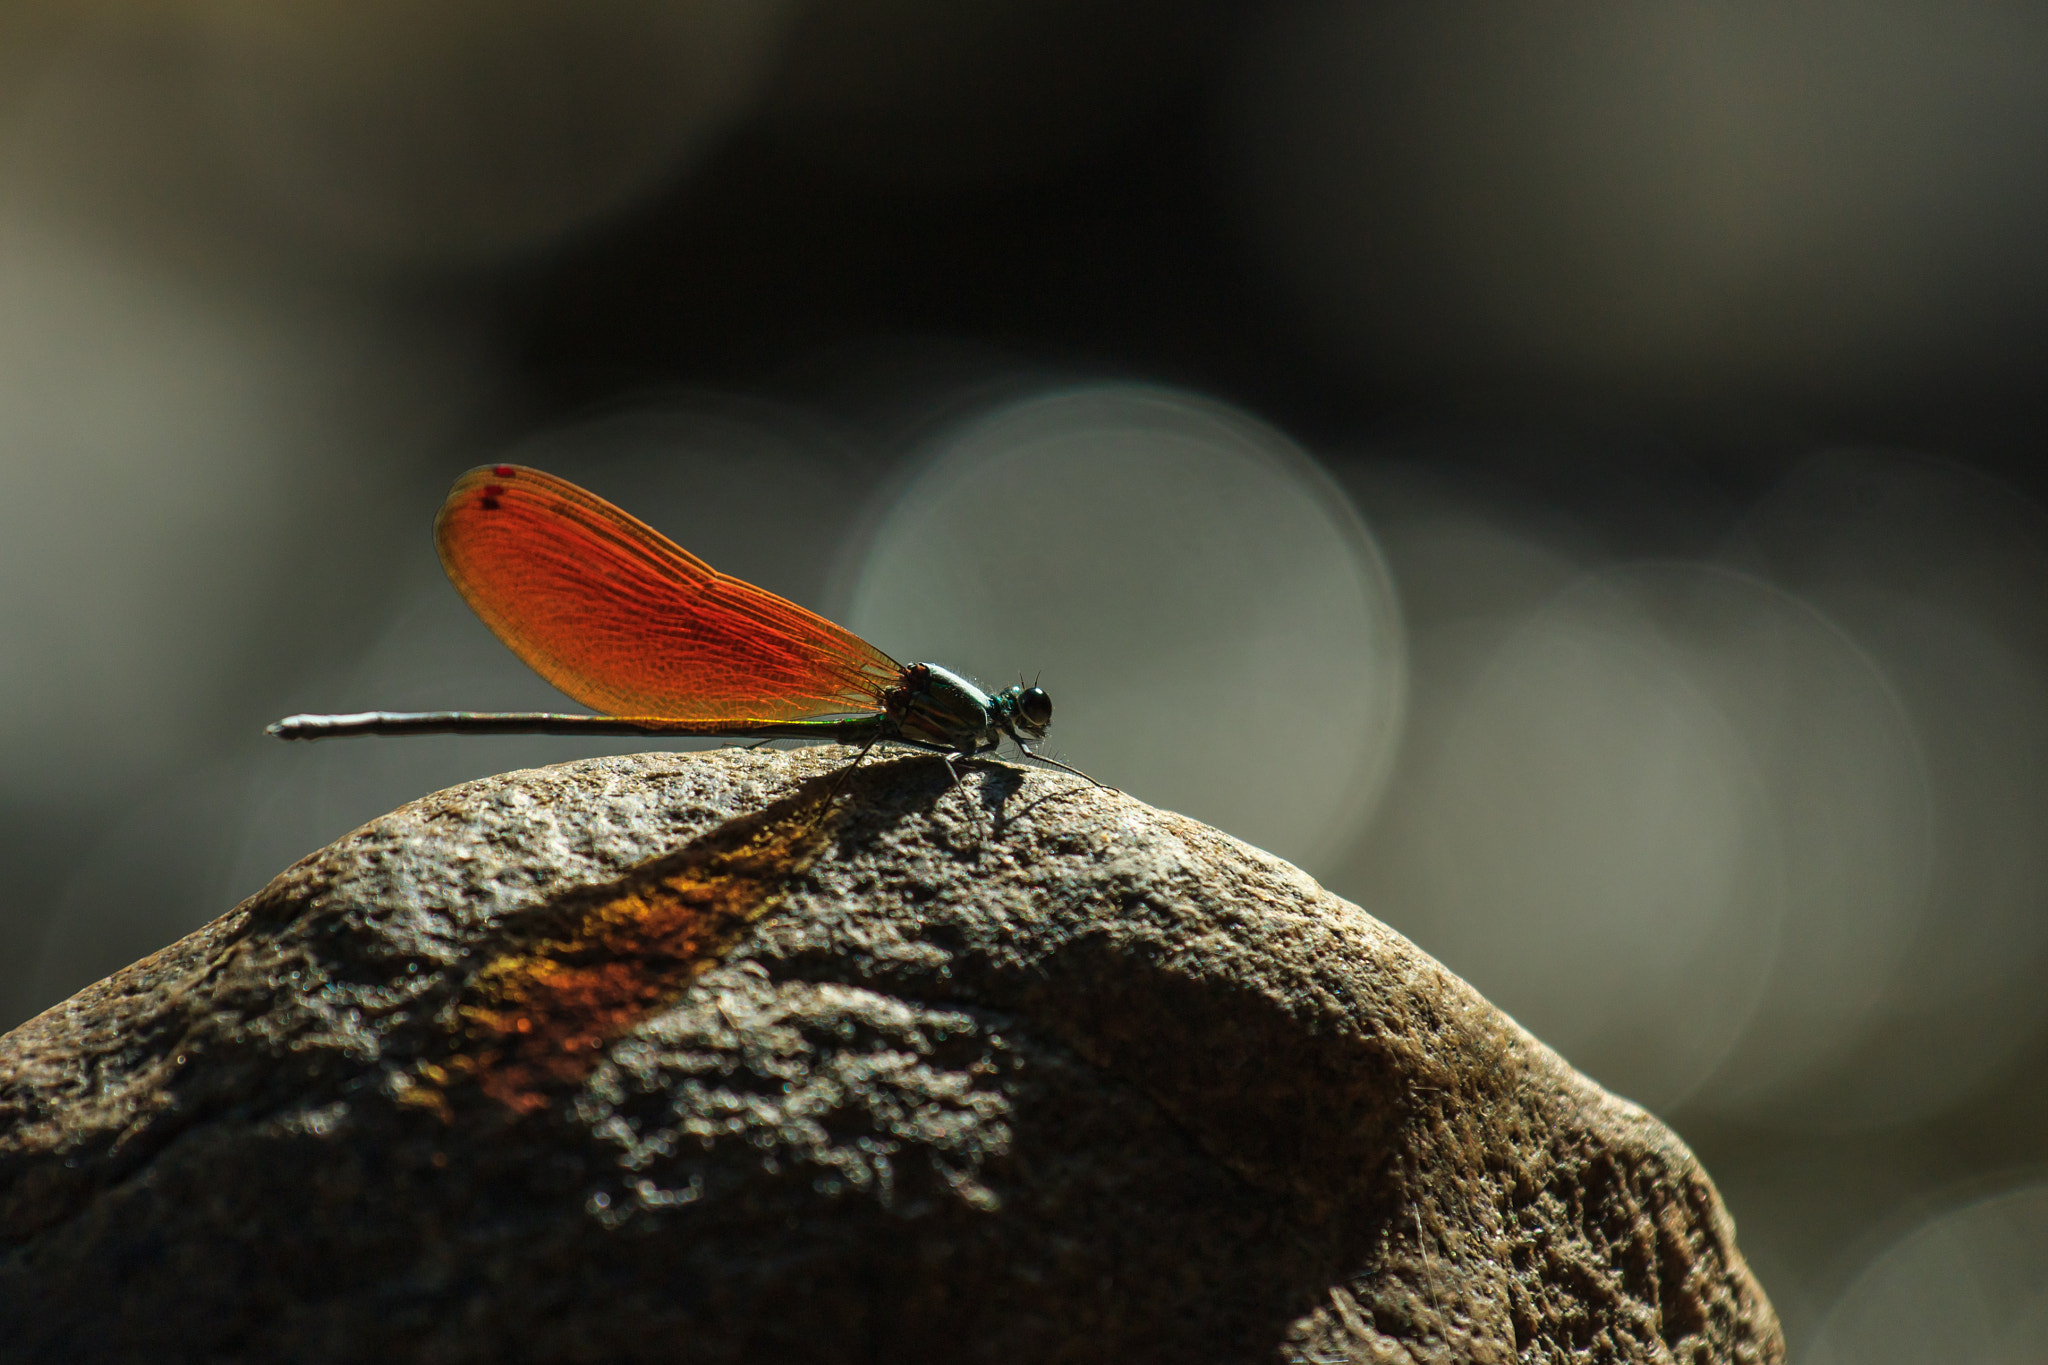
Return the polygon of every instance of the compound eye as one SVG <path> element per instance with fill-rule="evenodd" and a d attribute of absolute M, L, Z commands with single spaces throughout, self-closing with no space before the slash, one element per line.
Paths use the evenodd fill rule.
<path fill-rule="evenodd" d="M 1034 686 L 1024 690 L 1019 696 L 1017 702 L 1017 713 L 1024 724 L 1035 730 L 1043 730 L 1048 726 L 1052 717 L 1052 705 L 1048 694 L 1044 689 Z"/>

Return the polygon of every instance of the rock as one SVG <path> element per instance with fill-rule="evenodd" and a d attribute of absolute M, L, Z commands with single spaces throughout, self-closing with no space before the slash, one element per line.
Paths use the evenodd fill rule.
<path fill-rule="evenodd" d="M 301 862 L 227 916 L 17 1028 L 0 1045 L 0 1348 L 3 1361 L 967 1361 L 1780 1362 L 1782 1338 L 1707 1175 L 1668 1129 L 1597 1087 L 1405 940 L 1282 862 L 1203 826 L 1059 773 L 972 764 L 958 788 L 930 757 L 874 760 L 846 777 L 840 749 L 642 755 L 508 774 L 416 801 Z"/>

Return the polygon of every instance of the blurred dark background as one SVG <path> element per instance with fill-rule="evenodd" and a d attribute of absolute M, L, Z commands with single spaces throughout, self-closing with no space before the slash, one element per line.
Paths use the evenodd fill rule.
<path fill-rule="evenodd" d="M 13 1024 L 227 909 L 291 861 L 401 802 L 472 776 L 594 752 L 569 740 L 440 738 L 284 747 L 260 729 L 287 711 L 556 705 L 441 580 L 427 526 L 456 472 L 511 457 L 584 481 L 723 567 L 834 614 L 899 658 L 941 660 L 995 684 L 1038 675 L 1059 702 L 1053 751 L 1107 780 L 1293 859 L 1442 958 L 1592 1075 L 1667 1117 L 1707 1160 L 1802 1360 L 2038 1363 L 2048 1352 L 2048 20 L 2018 0 L 1628 4 L 1613 0 L 1309 3 L 864 0 L 16 1 L 0 18 L 0 1014 Z"/>

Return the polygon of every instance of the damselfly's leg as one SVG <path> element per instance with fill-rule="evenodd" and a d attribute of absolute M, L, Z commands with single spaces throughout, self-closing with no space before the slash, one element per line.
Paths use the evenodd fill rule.
<path fill-rule="evenodd" d="M 982 824 L 980 804 L 968 788 L 960 771 L 955 762 L 955 758 L 973 759 L 973 754 L 963 754 L 951 751 L 940 754 L 952 780 L 952 788 L 960 793 L 969 806 L 970 817 L 977 826 Z M 993 836 L 994 826 L 991 822 L 988 832 Z"/>
<path fill-rule="evenodd" d="M 1017 747 L 1024 756 L 1035 761 L 1047 764 L 1081 777 L 1096 787 L 1108 791 L 1117 792 L 1118 790 L 1093 778 L 1084 772 L 1068 764 L 1032 750 L 1021 740 L 1016 740 Z"/>
<path fill-rule="evenodd" d="M 832 784 L 818 805 L 816 819 L 822 819 L 825 812 L 829 810 L 854 770 L 865 760 L 882 737 L 878 735 L 868 739 L 861 747 L 853 760 L 844 765 L 834 776 Z"/>
<path fill-rule="evenodd" d="M 984 750 L 964 751 L 931 742 L 897 736 L 891 736 L 890 742 L 939 756 L 944 764 L 949 775 L 951 788 L 961 792 L 972 802 L 972 795 L 968 791 L 962 773 L 956 765 L 955 759 L 971 760 Z"/>

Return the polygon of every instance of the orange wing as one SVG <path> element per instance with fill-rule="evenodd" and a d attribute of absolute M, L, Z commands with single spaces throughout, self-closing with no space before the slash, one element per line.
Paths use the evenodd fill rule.
<path fill-rule="evenodd" d="M 446 573 L 475 612 L 513 652 L 564 693 L 605 714 L 719 721 L 777 721 L 880 710 L 882 692 L 899 678 L 901 666 L 850 632 L 770 592 L 718 572 L 642 522 L 572 483 L 527 467 L 498 465 L 475 468 L 458 479 L 435 521 L 435 540 Z"/>

